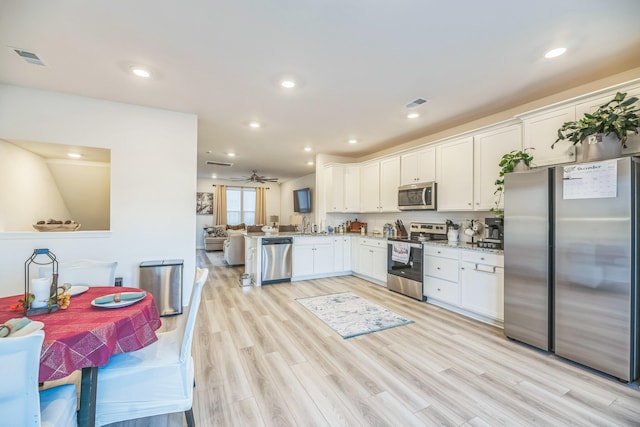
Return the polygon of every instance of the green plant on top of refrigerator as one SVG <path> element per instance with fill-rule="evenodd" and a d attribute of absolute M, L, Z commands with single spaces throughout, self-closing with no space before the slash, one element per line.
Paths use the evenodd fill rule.
<path fill-rule="evenodd" d="M 533 156 L 526 151 L 533 150 L 533 147 L 528 147 L 522 150 L 514 150 L 503 155 L 499 163 L 500 170 L 498 179 L 494 183 L 496 186 L 494 203 L 494 207 L 490 209 L 497 217 L 502 218 L 504 217 L 504 209 L 500 207 L 502 202 L 502 198 L 504 191 L 504 175 L 518 169 L 527 170 L 532 166 Z"/>

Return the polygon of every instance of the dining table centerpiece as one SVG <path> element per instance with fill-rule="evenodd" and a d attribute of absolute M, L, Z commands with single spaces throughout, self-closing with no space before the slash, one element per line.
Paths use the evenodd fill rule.
<path fill-rule="evenodd" d="M 25 316 L 32 316 L 54 312 L 58 310 L 58 306 L 59 290 L 57 285 L 58 275 L 58 262 L 56 256 L 48 249 L 43 248 L 39 249 L 35 249 L 31 256 L 25 262 L 25 273 L 24 298 L 22 301 Z M 31 270 L 31 269 L 38 266 L 38 277 L 32 279 Z M 44 266 L 51 266 L 51 276 L 42 273 Z"/>

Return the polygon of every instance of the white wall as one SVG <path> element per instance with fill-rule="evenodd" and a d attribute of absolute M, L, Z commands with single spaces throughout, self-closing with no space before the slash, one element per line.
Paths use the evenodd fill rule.
<path fill-rule="evenodd" d="M 271 215 L 279 215 L 282 223 L 282 215 L 280 217 L 281 189 L 279 183 L 267 183 L 263 184 L 249 183 L 236 183 L 236 186 L 251 187 L 267 187 L 266 199 L 267 221 Z M 215 219 L 214 215 L 197 215 L 196 222 L 196 240 L 198 249 L 204 249 L 204 234 L 203 230 L 206 225 L 211 225 L 215 224 Z M 214 193 L 214 204 L 216 203 L 215 198 L 215 189 L 213 186 L 219 184 L 229 186 L 235 186 L 228 181 L 212 179 L 198 179 L 197 186 L 197 192 L 209 192 Z"/>
<path fill-rule="evenodd" d="M 22 291 L 24 284 L 24 262 L 36 248 L 49 248 L 61 262 L 83 258 L 119 261 L 117 276 L 123 277 L 125 286 L 137 286 L 139 265 L 142 261 L 164 259 L 184 259 L 184 273 L 185 295 L 190 295 L 195 272 L 195 227 L 197 132 L 197 117 L 193 115 L 7 85 L 0 85 L 0 138 L 111 148 L 111 232 L 39 233 L 0 233 L 0 295 L 12 295 Z"/>
<path fill-rule="evenodd" d="M 307 187 L 311 189 L 312 205 L 312 212 L 306 215 L 309 219 L 311 224 L 316 222 L 319 203 L 319 196 L 316 190 L 316 178 L 315 173 L 313 173 L 281 184 L 280 219 L 280 224 L 290 224 L 290 217 L 294 214 L 293 195 L 293 191 Z"/>
<path fill-rule="evenodd" d="M 50 218 L 61 219 L 70 219 L 70 213 L 60 193 L 57 185 L 45 161 L 41 157 L 7 142 L 0 140 L 0 232 L 4 232 L 33 230 L 32 225 L 41 219 L 46 220 Z M 36 216 L 39 211 L 41 217 Z"/>

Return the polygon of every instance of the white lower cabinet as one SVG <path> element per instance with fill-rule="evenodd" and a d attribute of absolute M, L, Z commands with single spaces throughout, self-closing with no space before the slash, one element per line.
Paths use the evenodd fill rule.
<path fill-rule="evenodd" d="M 423 292 L 428 301 L 445 303 L 447 308 L 454 310 L 459 309 L 462 314 L 478 315 L 480 319 L 488 319 L 499 322 L 503 322 L 504 298 L 503 286 L 504 280 L 504 256 L 500 254 L 476 250 L 472 250 L 436 245 L 424 245 L 424 273 Z"/>
<path fill-rule="evenodd" d="M 504 321 L 504 259 L 503 255 L 486 254 L 481 252 L 477 253 L 470 251 L 461 251 L 460 284 L 460 304 L 462 308 L 500 321 Z"/>
<path fill-rule="evenodd" d="M 386 284 L 387 268 L 387 244 L 386 240 L 381 239 L 363 238 L 359 238 L 358 250 L 357 273 L 375 280 Z"/>
<path fill-rule="evenodd" d="M 423 266 L 424 270 L 423 293 L 427 300 L 431 298 L 440 301 L 453 305 L 459 305 L 458 265 L 459 251 L 455 248 L 451 248 L 425 245 L 423 250 L 424 258 L 424 262 Z"/>
<path fill-rule="evenodd" d="M 334 257 L 333 241 L 325 237 L 306 237 L 301 239 L 294 239 L 293 254 L 293 277 L 297 277 L 333 273 Z"/>
<path fill-rule="evenodd" d="M 347 235 L 335 235 L 333 238 L 333 258 L 334 256 L 333 268 L 334 272 L 346 272 L 352 270 L 351 261 L 351 237 Z"/>

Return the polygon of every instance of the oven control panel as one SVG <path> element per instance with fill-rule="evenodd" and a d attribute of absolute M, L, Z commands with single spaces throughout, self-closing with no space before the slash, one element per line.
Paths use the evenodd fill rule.
<path fill-rule="evenodd" d="M 447 231 L 447 227 L 445 223 L 411 223 L 410 226 L 409 232 L 412 240 L 419 240 L 413 236 L 419 236 L 421 235 L 430 239 L 446 238 Z"/>

